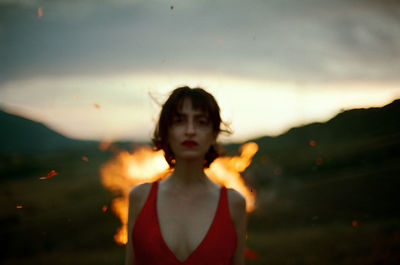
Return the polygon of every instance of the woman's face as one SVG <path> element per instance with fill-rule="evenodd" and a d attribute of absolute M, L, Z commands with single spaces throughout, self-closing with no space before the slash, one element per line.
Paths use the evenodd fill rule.
<path fill-rule="evenodd" d="M 173 117 L 172 123 L 168 131 L 168 142 L 176 160 L 199 160 L 203 161 L 207 152 L 212 144 L 215 142 L 216 136 L 213 130 L 212 124 L 206 113 L 200 110 L 193 109 L 192 103 L 190 98 L 185 98 L 183 102 L 182 107 L 178 112 L 177 116 Z"/>

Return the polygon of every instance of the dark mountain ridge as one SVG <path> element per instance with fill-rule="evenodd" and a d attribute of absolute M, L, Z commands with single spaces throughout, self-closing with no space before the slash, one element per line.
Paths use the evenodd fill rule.
<path fill-rule="evenodd" d="M 26 153 L 49 152 L 61 149 L 75 144 L 78 141 L 66 137 L 54 131 L 41 123 L 19 116 L 5 112 L 0 110 L 0 139 L 2 139 L 0 143 L 0 153 Z"/>
<path fill-rule="evenodd" d="M 261 148 L 274 149 L 281 149 L 285 147 L 297 147 L 304 146 L 304 143 L 309 144 L 310 140 L 327 142 L 328 141 L 342 141 L 386 135 L 396 134 L 400 133 L 400 124 L 399 120 L 400 114 L 400 98 L 391 103 L 380 108 L 375 107 L 366 109 L 352 109 L 340 113 L 325 123 L 313 123 L 299 127 L 292 128 L 285 133 L 275 137 L 265 136 L 252 140 L 259 144 Z"/>
<path fill-rule="evenodd" d="M 355 142 L 365 139 L 379 138 L 383 141 L 389 137 L 391 142 L 400 139 L 400 123 L 397 121 L 400 116 L 400 98 L 381 108 L 355 109 L 345 111 L 340 113 L 325 123 L 313 123 L 299 127 L 295 127 L 280 135 L 275 137 L 266 136 L 250 140 L 256 142 L 259 146 L 259 151 L 257 155 L 264 154 L 272 154 L 276 157 L 282 156 L 286 152 L 291 152 L 297 150 L 309 149 L 310 145 L 310 141 L 314 141 L 317 149 L 325 145 L 335 145 L 339 143 Z M 59 150 L 76 148 L 88 145 L 96 145 L 100 142 L 94 141 L 85 141 L 68 138 L 52 130 L 41 123 L 37 122 L 9 113 L 0 110 L 0 135 L 1 139 L 0 146 L 0 153 L 22 153 L 51 152 Z M 229 144 L 224 147 L 230 152 L 235 152 L 241 144 L 238 143 L 234 144 Z M 123 143 L 122 146 L 128 146 L 128 143 Z"/>
<path fill-rule="evenodd" d="M 280 179 L 313 179 L 320 176 L 337 176 L 339 171 L 348 171 L 353 169 L 357 171 L 370 169 L 374 171 L 396 167 L 400 163 L 400 100 L 398 99 L 384 106 L 364 109 L 351 109 L 340 113 L 325 123 L 312 123 L 304 126 L 293 128 L 278 136 L 274 137 L 266 136 L 250 140 L 258 144 L 259 148 L 249 169 L 255 177 L 252 184 L 264 185 L 279 178 Z M 225 145 L 227 153 L 236 153 L 241 143 Z"/>

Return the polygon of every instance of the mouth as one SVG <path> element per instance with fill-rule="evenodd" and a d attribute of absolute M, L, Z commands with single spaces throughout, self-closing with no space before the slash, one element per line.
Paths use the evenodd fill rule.
<path fill-rule="evenodd" d="M 182 145 L 186 147 L 194 147 L 198 145 L 198 143 L 194 141 L 190 140 L 186 140 L 182 142 Z"/>

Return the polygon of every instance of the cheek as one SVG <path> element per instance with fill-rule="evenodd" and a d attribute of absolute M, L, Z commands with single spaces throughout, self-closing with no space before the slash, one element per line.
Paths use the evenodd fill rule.
<path fill-rule="evenodd" d="M 170 147 L 177 145 L 180 141 L 181 138 L 182 140 L 182 136 L 180 136 L 179 132 L 180 131 L 175 128 L 169 130 L 167 140 L 168 138 L 168 143 Z"/>

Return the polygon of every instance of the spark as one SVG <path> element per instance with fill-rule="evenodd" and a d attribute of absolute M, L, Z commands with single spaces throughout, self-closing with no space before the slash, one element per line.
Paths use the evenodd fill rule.
<path fill-rule="evenodd" d="M 37 11 L 38 17 L 39 18 L 41 18 L 43 15 L 43 11 L 41 7 L 39 7 Z"/>
<path fill-rule="evenodd" d="M 315 162 L 317 166 L 318 165 L 319 166 L 323 164 L 323 158 L 322 157 L 318 157 Z"/>
<path fill-rule="evenodd" d="M 58 172 L 54 171 L 56 170 L 52 170 L 47 174 L 48 175 L 44 177 L 40 177 L 40 180 L 43 180 L 48 179 L 54 176 L 58 175 Z"/>
<path fill-rule="evenodd" d="M 88 160 L 89 160 L 87 156 L 82 156 L 82 160 L 86 162 L 88 162 Z"/>

